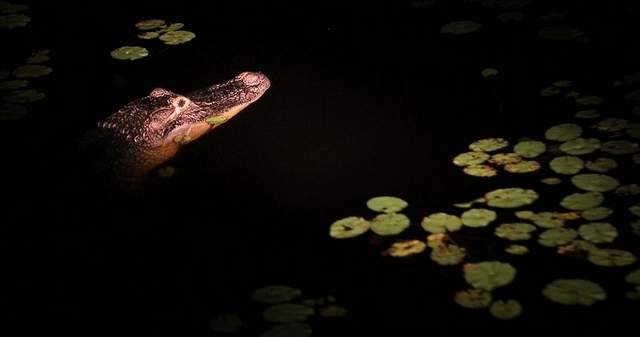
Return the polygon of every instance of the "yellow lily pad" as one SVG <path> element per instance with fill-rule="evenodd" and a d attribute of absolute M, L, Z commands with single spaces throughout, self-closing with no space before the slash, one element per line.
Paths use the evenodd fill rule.
<path fill-rule="evenodd" d="M 496 151 L 503 148 L 507 147 L 510 143 L 508 141 L 502 138 L 488 138 L 484 139 L 481 139 L 470 144 L 469 149 L 473 151 L 490 152 Z"/>
<path fill-rule="evenodd" d="M 465 174 L 477 177 L 493 177 L 497 175 L 497 170 L 491 166 L 487 165 L 481 165 L 471 165 L 467 166 L 462 170 Z"/>
<path fill-rule="evenodd" d="M 382 254 L 386 256 L 386 255 L 394 257 L 404 257 L 416 254 L 422 253 L 426 248 L 426 244 L 419 240 L 412 240 L 406 241 L 393 243 L 391 247 Z"/>
<path fill-rule="evenodd" d="M 380 196 L 369 199 L 366 203 L 368 208 L 372 210 L 377 212 L 390 213 L 395 213 L 401 211 L 407 207 L 408 203 L 400 198 L 395 197 L 391 196 Z"/>
<path fill-rule="evenodd" d="M 421 225 L 424 230 L 433 233 L 441 233 L 457 231 L 462 227 L 462 222 L 460 218 L 456 216 L 440 212 L 441 213 L 435 213 L 423 218 Z"/>
<path fill-rule="evenodd" d="M 380 214 L 375 217 L 371 222 L 371 230 L 377 234 L 382 236 L 395 235 L 400 233 L 409 227 L 410 221 L 405 215 L 397 213 L 390 213 L 388 214 Z"/>
<path fill-rule="evenodd" d="M 476 151 L 469 152 L 465 152 L 460 154 L 453 158 L 453 163 L 458 166 L 465 166 L 481 164 L 490 158 L 490 155 L 484 152 Z"/>
<path fill-rule="evenodd" d="M 330 230 L 330 236 L 334 238 L 341 239 L 350 238 L 358 236 L 364 233 L 369 230 L 370 226 L 370 222 L 361 217 L 350 216 L 336 221 L 331 225 Z"/>
<path fill-rule="evenodd" d="M 165 25 L 165 21 L 160 19 L 150 19 L 148 20 L 144 20 L 139 22 L 135 24 L 135 27 L 141 30 L 150 30 L 159 28 Z"/>
<path fill-rule="evenodd" d="M 499 153 L 492 155 L 490 159 L 489 158 L 489 163 L 496 165 L 503 165 L 516 164 L 522 162 L 522 159 L 518 154 L 514 153 Z"/>

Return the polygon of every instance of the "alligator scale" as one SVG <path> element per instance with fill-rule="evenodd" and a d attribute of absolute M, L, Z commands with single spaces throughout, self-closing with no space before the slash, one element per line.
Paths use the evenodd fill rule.
<path fill-rule="evenodd" d="M 87 144 L 91 152 L 100 147 L 99 155 L 103 158 L 97 160 L 112 175 L 118 180 L 133 181 L 140 179 L 149 171 L 157 167 L 174 156 L 182 145 L 197 139 L 223 122 L 233 117 L 239 112 L 260 98 L 271 84 L 266 76 L 257 72 L 243 72 L 229 81 L 198 90 L 185 95 L 180 95 L 161 88 L 156 88 L 147 96 L 131 102 L 99 123 Z"/>

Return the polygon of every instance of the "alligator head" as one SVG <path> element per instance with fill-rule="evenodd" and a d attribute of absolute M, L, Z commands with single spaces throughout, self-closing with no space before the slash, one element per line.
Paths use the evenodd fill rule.
<path fill-rule="evenodd" d="M 252 103 L 259 99 L 270 86 L 270 82 L 266 76 L 257 72 L 243 72 L 227 82 L 218 84 L 183 95 L 177 94 L 163 88 L 156 88 L 147 96 L 131 102 L 98 124 L 98 133 L 101 139 L 107 140 L 111 156 L 109 165 L 116 176 L 130 180 L 139 178 L 175 155 L 181 146 L 194 140 L 231 118 Z"/>

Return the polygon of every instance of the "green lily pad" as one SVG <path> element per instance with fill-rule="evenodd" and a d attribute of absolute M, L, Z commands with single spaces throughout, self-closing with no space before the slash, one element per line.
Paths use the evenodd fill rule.
<path fill-rule="evenodd" d="M 640 193 L 640 185 L 636 184 L 629 184 L 627 185 L 619 186 L 619 187 L 615 189 L 614 193 L 619 196 L 632 196 L 639 195 Z"/>
<path fill-rule="evenodd" d="M 539 170 L 541 166 L 537 161 L 521 161 L 521 162 L 513 164 L 509 164 L 505 165 L 504 169 L 508 172 L 511 173 L 530 173 Z"/>
<path fill-rule="evenodd" d="M 324 307 L 319 310 L 319 315 L 326 318 L 337 318 L 346 317 L 348 314 L 348 310 L 345 308 L 341 306 L 335 305 L 331 305 Z"/>
<path fill-rule="evenodd" d="M 637 139 L 640 139 L 640 123 L 630 123 L 626 126 L 625 131 L 626 133 L 629 137 Z"/>
<path fill-rule="evenodd" d="M 508 141 L 502 138 L 487 138 L 485 139 L 481 139 L 474 142 L 469 145 L 469 149 L 473 151 L 486 152 L 491 152 L 499 150 L 504 148 L 509 145 Z"/>
<path fill-rule="evenodd" d="M 157 38 L 161 35 L 157 32 L 151 31 L 146 31 L 148 32 L 143 32 L 137 35 L 139 37 L 137 38 L 148 40 Z"/>
<path fill-rule="evenodd" d="M 534 218 L 536 214 L 535 212 L 528 210 L 520 210 L 522 211 L 518 211 L 514 212 L 515 216 L 520 219 L 530 220 Z"/>
<path fill-rule="evenodd" d="M 275 285 L 273 286 L 262 287 L 255 290 L 251 296 L 252 300 L 259 303 L 269 304 L 273 304 L 291 301 L 301 295 L 301 290 L 289 286 L 283 285 Z"/>
<path fill-rule="evenodd" d="M 510 254 L 515 255 L 524 255 L 528 253 L 530 251 L 529 250 L 526 246 L 520 245 L 509 245 L 509 246 L 505 248 L 505 251 Z"/>
<path fill-rule="evenodd" d="M 638 203 L 628 208 L 630 212 L 636 216 L 640 217 L 640 203 Z"/>
<path fill-rule="evenodd" d="M 519 22 L 523 20 L 524 19 L 524 15 L 520 12 L 505 12 L 497 15 L 497 19 L 504 23 L 515 22 Z"/>
<path fill-rule="evenodd" d="M 473 21 L 455 21 L 445 25 L 440 28 L 440 32 L 444 34 L 449 34 L 458 35 L 467 34 L 475 31 L 481 28 L 482 25 Z"/>
<path fill-rule="evenodd" d="M 485 308 L 489 306 L 492 300 L 492 296 L 490 292 L 480 289 L 469 289 L 456 292 L 454 296 L 454 301 L 461 306 L 466 308 L 473 309 Z"/>
<path fill-rule="evenodd" d="M 640 89 L 626 93 L 624 97 L 626 100 L 637 101 L 635 102 L 640 101 Z"/>
<path fill-rule="evenodd" d="M 560 80 L 555 82 L 554 81 L 553 85 L 560 88 L 566 88 L 570 87 L 574 85 L 573 81 L 567 80 Z"/>
<path fill-rule="evenodd" d="M 180 30 L 184 27 L 184 23 L 179 23 L 173 23 L 169 25 L 166 29 L 166 31 L 176 31 Z"/>
<path fill-rule="evenodd" d="M 514 147 L 514 152 L 522 157 L 527 158 L 533 158 L 537 157 L 546 151 L 546 146 L 543 142 L 539 141 L 530 140 L 528 141 L 522 141 L 517 143 Z"/>
<path fill-rule="evenodd" d="M 439 212 L 441 213 L 435 213 L 423 218 L 421 225 L 424 230 L 433 233 L 441 233 L 457 231 L 462 227 L 462 220 L 457 216 Z"/>
<path fill-rule="evenodd" d="M 574 156 L 561 156 L 553 159 L 549 162 L 550 169 L 558 174 L 571 175 L 578 173 L 584 166 L 584 161 L 578 157 Z"/>
<path fill-rule="evenodd" d="M 566 244 L 574 240 L 578 235 L 577 231 L 573 229 L 567 228 L 553 228 L 545 231 L 540 234 L 538 241 L 541 245 L 548 247 L 552 247 Z"/>
<path fill-rule="evenodd" d="M 549 178 L 545 178 L 541 179 L 541 182 L 548 185 L 557 185 L 562 183 L 562 180 L 558 178 L 554 177 L 547 177 Z"/>
<path fill-rule="evenodd" d="M 604 132 L 618 132 L 624 130 L 627 125 L 627 120 L 618 118 L 606 118 L 593 125 L 593 128 L 599 131 Z"/>
<path fill-rule="evenodd" d="M 598 284 L 587 280 L 579 279 L 559 279 L 550 283 L 543 289 L 542 294 L 548 299 L 557 303 L 568 305 L 591 305 L 599 301 L 604 301 L 607 297 L 605 290 Z"/>
<path fill-rule="evenodd" d="M 613 190 L 617 188 L 620 184 L 618 180 L 610 176 L 601 174 L 580 174 L 572 177 L 571 180 L 573 184 L 577 187 L 586 191 L 599 192 L 605 192 Z"/>
<path fill-rule="evenodd" d="M 180 30 L 174 31 L 169 31 L 161 35 L 159 39 L 168 45 L 175 45 L 185 43 L 190 41 L 197 36 L 193 32 Z"/>
<path fill-rule="evenodd" d="M 596 158 L 595 160 L 589 161 L 586 162 L 585 167 L 593 171 L 603 173 L 610 171 L 618 167 L 618 165 L 616 161 L 612 159 L 608 158 Z"/>
<path fill-rule="evenodd" d="M 554 96 L 559 94 L 563 91 L 559 88 L 554 86 L 550 86 L 542 89 L 540 91 L 541 96 L 545 97 Z"/>
<path fill-rule="evenodd" d="M 259 337 L 310 337 L 312 334 L 312 329 L 310 325 L 306 323 L 295 322 L 293 323 L 288 323 L 275 325 L 268 330 L 260 334 Z"/>
<path fill-rule="evenodd" d="M 453 204 L 455 207 L 462 208 L 470 208 L 473 204 L 478 203 L 484 203 L 487 201 L 483 198 L 478 198 L 468 202 L 457 203 Z"/>
<path fill-rule="evenodd" d="M 468 227 L 484 227 L 486 226 L 497 218 L 496 212 L 488 209 L 475 208 L 464 212 L 461 217 L 463 224 Z"/>
<path fill-rule="evenodd" d="M 579 235 L 583 238 L 593 243 L 609 243 L 613 242 L 618 235 L 618 230 L 609 223 L 595 222 L 581 225 L 578 229 Z"/>
<path fill-rule="evenodd" d="M 591 119 L 600 117 L 600 113 L 598 110 L 592 109 L 585 109 L 587 110 L 582 110 L 577 112 L 575 115 L 576 118 L 583 119 Z"/>
<path fill-rule="evenodd" d="M 484 77 L 491 77 L 496 76 L 500 73 L 499 72 L 497 69 L 493 68 L 484 68 L 486 69 L 482 70 L 481 75 Z"/>
<path fill-rule="evenodd" d="M 426 244 L 419 240 L 411 240 L 407 241 L 393 243 L 391 247 L 382 254 L 387 255 L 394 257 L 404 257 L 416 254 L 422 253 L 426 248 Z"/>
<path fill-rule="evenodd" d="M 497 170 L 494 168 L 488 165 L 469 165 L 464 168 L 463 171 L 465 174 L 477 177 L 492 177 L 497 175 Z"/>
<path fill-rule="evenodd" d="M 640 219 L 638 219 L 636 220 L 631 222 L 630 225 L 633 234 L 640 236 Z"/>
<path fill-rule="evenodd" d="M 640 269 L 634 270 L 636 271 L 631 272 L 625 276 L 625 281 L 628 283 L 633 284 L 640 285 Z"/>
<path fill-rule="evenodd" d="M 595 138 L 578 138 L 561 144 L 559 149 L 563 152 L 572 155 L 576 156 L 581 155 L 588 154 L 600 149 L 601 145 L 599 140 Z"/>
<path fill-rule="evenodd" d="M 4 15 L 0 16 L 0 28 L 4 28 L 11 29 L 18 27 L 24 27 L 32 20 L 27 15 L 21 14 L 11 14 L 9 15 Z"/>
<path fill-rule="evenodd" d="M 612 140 L 614 141 L 609 141 L 602 144 L 601 150 L 613 154 L 620 155 L 631 154 L 636 152 L 640 150 L 638 143 L 625 140 Z"/>
<path fill-rule="evenodd" d="M 315 309 L 301 304 L 291 303 L 281 303 L 270 306 L 263 312 L 263 316 L 266 321 L 278 323 L 284 323 L 304 321 L 311 316 L 315 315 Z"/>
<path fill-rule="evenodd" d="M 509 300 L 505 301 L 499 300 L 493 302 L 489 310 L 491 315 L 499 319 L 506 320 L 512 319 L 518 316 L 522 313 L 522 306 L 518 301 L 514 300 Z"/>
<path fill-rule="evenodd" d="M 497 165 L 504 165 L 520 163 L 523 159 L 518 155 L 514 153 L 498 153 L 493 155 L 492 155 L 490 159 L 489 158 L 489 163 Z"/>
<path fill-rule="evenodd" d="M 472 151 L 471 152 L 467 152 L 459 154 L 453 159 L 453 163 L 458 166 L 465 166 L 481 164 L 490 158 L 490 155 L 484 152 Z"/>
<path fill-rule="evenodd" d="M 510 284 L 516 276 L 516 269 L 510 264 L 497 261 L 486 261 L 466 266 L 464 273 L 464 277 L 467 283 L 477 289 L 482 289 L 488 291 Z"/>
<path fill-rule="evenodd" d="M 24 118 L 27 114 L 27 110 L 24 106 L 13 104 L 2 104 L 0 107 L 0 121 L 14 120 L 18 120 Z"/>
<path fill-rule="evenodd" d="M 341 239 L 350 238 L 358 236 L 364 233 L 369 230 L 370 226 L 370 222 L 363 218 L 359 217 L 351 216 L 336 221 L 331 225 L 330 230 L 330 236 L 334 238 Z"/>
<path fill-rule="evenodd" d="M 637 260 L 636 256 L 629 252 L 624 250 L 614 249 L 600 249 L 591 251 L 588 257 L 589 261 L 599 266 L 612 267 L 621 267 L 630 265 L 634 264 Z"/>
<path fill-rule="evenodd" d="M 582 218 L 589 221 L 596 221 L 604 219 L 610 216 L 614 211 L 613 209 L 605 207 L 595 207 L 590 209 L 584 210 L 581 214 Z"/>
<path fill-rule="evenodd" d="M 399 198 L 391 196 L 380 196 L 372 198 L 367 201 L 367 207 L 372 210 L 377 212 L 390 213 L 395 213 L 400 211 L 404 209 L 408 206 L 407 202 Z"/>
<path fill-rule="evenodd" d="M 566 123 L 562 124 L 556 125 L 546 130 L 545 134 L 545 138 L 549 140 L 563 142 L 569 141 L 577 138 L 581 136 L 582 132 L 582 127 L 576 124 L 570 123 Z"/>
<path fill-rule="evenodd" d="M 0 1 L 0 13 L 7 14 L 12 14 L 24 11 L 29 9 L 29 6 L 27 5 L 18 4 L 14 4 L 2 1 L 1 3 Z"/>
<path fill-rule="evenodd" d="M 230 119 L 226 116 L 222 115 L 215 115 L 210 117 L 205 120 L 209 125 L 213 126 L 217 126 L 223 124 L 229 120 Z"/>
<path fill-rule="evenodd" d="M 570 90 L 572 91 L 567 92 L 565 96 L 568 98 L 574 98 L 574 99 L 581 96 L 582 95 L 578 92 L 574 90 Z"/>
<path fill-rule="evenodd" d="M 111 57 L 115 59 L 122 60 L 135 60 L 143 58 L 148 56 L 148 51 L 146 48 L 137 46 L 124 46 L 111 51 Z"/>
<path fill-rule="evenodd" d="M 163 20 L 159 19 L 151 19 L 147 20 L 144 20 L 139 22 L 135 24 L 135 27 L 141 30 L 149 30 L 156 29 L 161 27 L 167 23 Z"/>
<path fill-rule="evenodd" d="M 35 64 L 29 64 L 31 65 L 26 65 L 18 67 L 13 71 L 13 76 L 17 78 L 23 78 L 21 79 L 30 78 L 35 78 L 45 76 L 52 72 L 51 68 L 43 65 Z"/>
<path fill-rule="evenodd" d="M 432 260 L 440 265 L 455 265 L 460 263 L 463 261 L 466 254 L 465 249 L 456 245 L 441 244 L 434 247 L 430 255 L 431 260 Z"/>
<path fill-rule="evenodd" d="M 390 235 L 395 235 L 400 233 L 409 227 L 410 222 L 409 218 L 402 214 L 396 213 L 391 213 L 387 214 L 380 214 L 375 217 L 371 222 L 371 227 L 372 231 L 379 235 L 385 236 Z"/>
<path fill-rule="evenodd" d="M 37 91 L 33 89 L 27 89 L 21 90 L 12 91 L 3 97 L 3 100 L 10 103 L 28 103 L 37 101 L 45 98 L 45 94 Z"/>
<path fill-rule="evenodd" d="M 36 55 L 31 56 L 28 58 L 26 60 L 27 63 L 32 64 L 42 63 L 46 62 L 50 60 L 50 57 L 46 55 L 34 54 Z"/>
<path fill-rule="evenodd" d="M 0 82 L 0 90 L 12 90 L 19 89 L 25 87 L 29 84 L 29 81 L 25 80 L 7 80 L 9 81 L 4 81 Z"/>
<path fill-rule="evenodd" d="M 514 241 L 527 240 L 531 238 L 531 234 L 530 233 L 536 230 L 536 227 L 530 224 L 526 223 L 506 223 L 502 224 L 495 229 L 495 233 L 498 237 Z"/>
<path fill-rule="evenodd" d="M 222 315 L 212 319 L 211 323 L 211 327 L 215 332 L 228 333 L 233 333 L 238 331 L 242 327 L 243 323 L 241 319 L 236 315 Z"/>
<path fill-rule="evenodd" d="M 537 200 L 539 196 L 538 193 L 531 189 L 513 188 L 502 188 L 489 192 L 484 195 L 488 206 L 502 208 L 515 208 L 530 204 Z"/>
<path fill-rule="evenodd" d="M 538 226 L 542 228 L 555 228 L 564 226 L 565 220 L 561 213 L 557 212 L 541 212 L 535 214 L 528 219 Z"/>
<path fill-rule="evenodd" d="M 596 96 L 582 96 L 576 99 L 576 104 L 581 105 L 599 105 L 603 103 L 604 101 L 605 100 L 600 97 Z"/>

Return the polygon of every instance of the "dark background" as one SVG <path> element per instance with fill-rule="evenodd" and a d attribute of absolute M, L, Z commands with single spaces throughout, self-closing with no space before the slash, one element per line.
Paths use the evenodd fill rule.
<path fill-rule="evenodd" d="M 458 237 L 472 253 L 471 261 L 498 259 L 513 263 L 519 271 L 515 284 L 495 292 L 498 298 L 518 298 L 526 308 L 523 316 L 505 323 L 494 319 L 484 310 L 464 310 L 452 301 L 453 292 L 467 287 L 458 267 L 439 267 L 425 255 L 401 261 L 378 256 L 394 239 L 364 237 L 340 242 L 327 236 L 331 222 L 350 215 L 373 216 L 364 203 L 376 195 L 397 195 L 412 204 L 406 212 L 414 222 L 435 211 L 458 212 L 451 203 L 470 200 L 498 186 L 536 186 L 541 175 L 488 180 L 463 175 L 450 161 L 471 142 L 484 137 L 539 138 L 548 126 L 571 119 L 573 112 L 561 98 L 540 99 L 539 90 L 560 78 L 580 81 L 582 91 L 613 99 L 606 112 L 620 116 L 626 107 L 615 101 L 621 94 L 610 82 L 638 69 L 637 11 L 621 2 L 566 1 L 552 6 L 542 2 L 525 8 L 523 22 L 505 25 L 495 18 L 500 11 L 454 1 L 440 1 L 428 8 L 415 8 L 407 1 L 347 5 L 329 1 L 306 6 L 294 2 L 276 1 L 269 4 L 229 1 L 159 3 L 155 1 L 113 1 L 87 4 L 30 3 L 32 21 L 27 27 L 4 31 L 4 68 L 12 69 L 33 51 L 50 47 L 52 75 L 37 83 L 48 99 L 33 104 L 28 118 L 0 125 L 8 225 L 3 235 L 9 296 L 8 327 L 28 336 L 31 330 L 79 330 L 87 334 L 107 332 L 211 336 L 210 318 L 228 312 L 259 316 L 261 308 L 249 303 L 248 296 L 257 286 L 285 283 L 302 289 L 308 296 L 333 294 L 351 312 L 349 317 L 336 323 L 313 322 L 314 335 L 392 336 L 408 332 L 439 335 L 486 330 L 498 334 L 529 332 L 556 332 L 571 336 L 600 335 L 612 326 L 630 323 L 638 308 L 624 298 L 620 280 L 629 269 L 603 271 L 582 261 L 563 261 L 550 249 L 523 257 L 506 256 L 490 231 L 470 230 Z M 262 70 L 273 82 L 267 94 L 229 123 L 184 149 L 171 163 L 178 173 L 168 181 L 151 176 L 142 194 L 127 196 L 96 186 L 82 174 L 85 163 L 70 150 L 77 138 L 126 103 L 160 87 L 183 93 L 228 79 L 245 70 Z M 611 300 L 588 308 L 565 307 L 548 302 L 538 291 L 552 279 L 582 277 L 606 284 Z M 150 17 L 183 23 L 198 36 L 187 44 L 165 47 L 157 41 L 136 41 L 134 23 Z M 552 11 L 566 14 L 565 23 L 581 29 L 591 40 L 587 43 L 540 40 L 536 32 L 545 25 L 540 16 Z M 132 62 L 112 60 L 108 52 L 127 43 L 148 46 L 150 57 Z M 467 19 L 482 22 L 482 30 L 457 37 L 439 33 L 440 27 L 448 22 Z M 501 72 L 497 79 L 482 78 L 480 70 L 493 66 Z M 423 238 L 419 226 L 404 237 Z M 248 329 L 264 327 L 255 321 Z"/>

